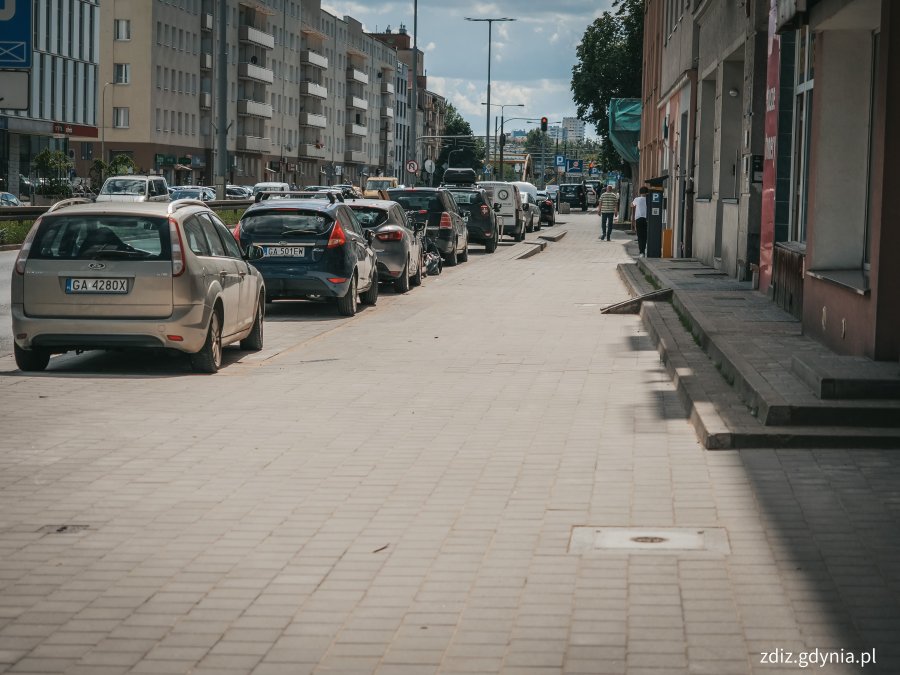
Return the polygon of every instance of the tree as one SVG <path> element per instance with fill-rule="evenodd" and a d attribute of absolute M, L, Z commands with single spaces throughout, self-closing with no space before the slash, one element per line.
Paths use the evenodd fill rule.
<path fill-rule="evenodd" d="M 39 177 L 36 193 L 45 196 L 62 196 L 67 197 L 71 195 L 71 187 L 68 182 L 69 170 L 73 164 L 66 153 L 60 150 L 52 151 L 46 147 L 34 157 L 33 163 Z"/>
<path fill-rule="evenodd" d="M 609 101 L 614 98 L 641 98 L 643 42 L 643 0 L 613 0 L 613 12 L 605 12 L 588 26 L 576 51 L 578 62 L 572 69 L 571 87 L 577 108 L 577 116 L 586 122 L 593 123 L 602 139 L 598 160 L 603 170 L 628 169 L 609 139 Z"/>
<path fill-rule="evenodd" d="M 476 174 L 480 174 L 484 159 L 484 144 L 482 139 L 472 138 L 447 138 L 442 140 L 442 149 L 436 161 L 434 180 L 437 185 L 442 180 L 446 165 L 456 168 L 474 168 Z M 463 118 L 452 104 L 448 103 L 446 111 L 444 132 L 445 136 L 473 136 L 473 132 L 469 123 Z M 453 150 L 452 162 L 450 153 Z"/>

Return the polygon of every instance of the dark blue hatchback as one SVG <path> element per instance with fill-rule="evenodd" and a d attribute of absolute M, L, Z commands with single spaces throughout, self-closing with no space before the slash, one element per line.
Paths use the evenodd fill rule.
<path fill-rule="evenodd" d="M 263 200 L 249 207 L 234 230 L 235 237 L 242 247 L 257 245 L 263 250 L 263 257 L 253 262 L 265 280 L 267 301 L 283 299 L 334 299 L 341 314 L 351 316 L 356 313 L 358 297 L 364 304 L 375 304 L 378 296 L 378 282 L 375 253 L 371 246 L 371 232 L 364 231 L 353 212 L 343 202 L 309 199 L 292 199 L 287 194 L 283 198 Z"/>

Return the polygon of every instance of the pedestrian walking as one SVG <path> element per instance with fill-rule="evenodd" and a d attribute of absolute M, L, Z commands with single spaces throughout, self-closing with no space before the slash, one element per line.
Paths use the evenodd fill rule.
<path fill-rule="evenodd" d="M 639 194 L 632 202 L 632 220 L 635 225 L 637 235 L 639 251 L 639 257 L 644 257 L 647 239 L 647 203 L 646 196 L 648 193 L 648 187 L 640 187 Z"/>
<path fill-rule="evenodd" d="M 600 239 L 610 241 L 614 218 L 618 209 L 619 195 L 613 191 L 612 185 L 607 185 L 604 192 L 601 195 L 598 201 L 598 210 L 601 220 L 601 230 Z"/>

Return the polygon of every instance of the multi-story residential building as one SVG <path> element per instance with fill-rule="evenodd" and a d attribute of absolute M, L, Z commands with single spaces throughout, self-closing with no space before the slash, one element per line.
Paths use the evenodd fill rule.
<path fill-rule="evenodd" d="M 91 158 L 92 145 L 85 146 L 71 141 L 72 137 L 93 138 L 98 136 L 98 111 L 96 105 L 104 80 L 98 74 L 100 55 L 101 10 L 98 0 L 73 0 L 69 2 L 34 0 L 32 6 L 34 23 L 30 76 L 30 97 L 27 110 L 6 110 L 0 105 L 0 188 L 19 194 L 25 192 L 20 185 L 20 175 L 28 178 L 32 173 L 31 159 L 44 148 L 67 151 L 70 156 Z M 127 25 L 109 28 L 127 31 Z"/>
<path fill-rule="evenodd" d="M 574 117 L 563 117 L 562 122 L 562 126 L 565 131 L 566 139 L 570 142 L 583 142 L 585 138 L 585 132 L 586 126 L 584 121 Z"/>
<path fill-rule="evenodd" d="M 394 162 L 391 175 L 399 177 L 403 172 L 408 158 L 410 135 L 410 120 L 409 111 L 411 95 L 410 68 L 403 62 L 398 59 L 395 80 L 395 109 L 394 132 Z"/>

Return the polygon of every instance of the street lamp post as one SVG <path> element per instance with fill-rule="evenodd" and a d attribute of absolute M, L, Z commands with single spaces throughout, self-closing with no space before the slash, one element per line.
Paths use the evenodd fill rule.
<path fill-rule="evenodd" d="M 525 104 L 492 104 L 488 101 L 487 103 L 482 102 L 482 105 L 486 105 L 488 110 L 492 106 L 501 108 L 500 125 L 500 134 L 498 139 L 499 151 L 500 178 L 498 180 L 503 180 L 504 171 L 503 160 L 504 147 L 503 140 L 503 134 L 505 107 L 525 107 Z M 511 118 L 514 119 L 526 119 L 524 118 Z"/>
<path fill-rule="evenodd" d="M 485 159 L 487 159 L 490 135 L 491 79 L 491 56 L 492 26 L 493 22 L 510 22 L 517 19 L 507 17 L 495 18 L 479 18 L 465 17 L 465 20 L 476 22 L 487 22 L 489 27 L 488 42 L 488 62 L 487 85 L 487 104 L 485 143 Z"/>
<path fill-rule="evenodd" d="M 114 82 L 107 82 L 102 86 L 101 101 L 101 159 L 104 163 L 106 162 L 105 147 L 105 142 L 106 114 L 105 96 L 106 88 L 110 85 L 114 85 Z M 101 179 L 105 178 L 105 176 L 101 175 Z"/>

